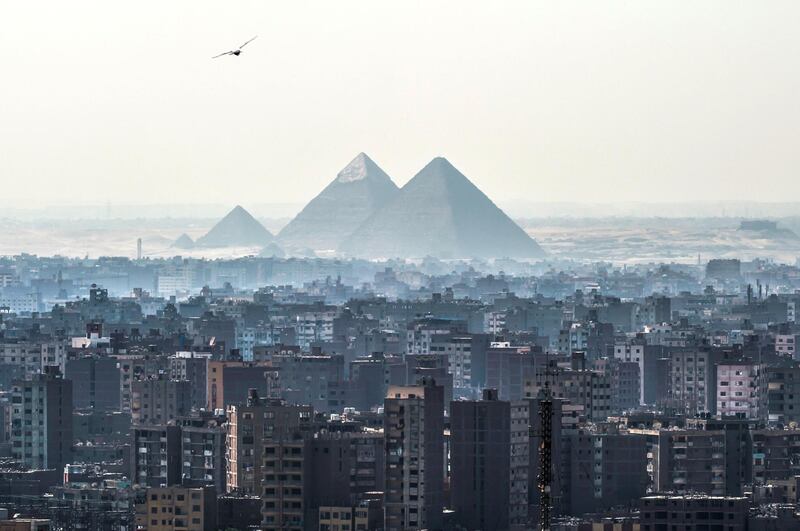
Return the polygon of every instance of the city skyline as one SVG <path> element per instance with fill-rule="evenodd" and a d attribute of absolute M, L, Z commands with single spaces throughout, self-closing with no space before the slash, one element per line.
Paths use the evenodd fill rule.
<path fill-rule="evenodd" d="M 799 3 L 663 2 L 546 3 L 539 0 L 443 0 L 434 2 L 142 0 L 133 4 L 82 0 L 68 3 L 8 3 L 0 18 L 0 172 L 4 200 L 0 220 L 0 531 L 582 531 L 613 528 L 618 531 L 766 531 L 800 529 L 800 178 L 800 136 Z"/>

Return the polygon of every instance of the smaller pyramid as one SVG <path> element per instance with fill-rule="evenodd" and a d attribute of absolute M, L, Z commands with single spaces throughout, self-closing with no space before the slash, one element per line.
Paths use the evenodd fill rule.
<path fill-rule="evenodd" d="M 261 246 L 269 244 L 273 239 L 273 235 L 258 221 L 242 207 L 237 205 L 206 234 L 195 242 L 198 247 L 228 247 Z"/>
<path fill-rule="evenodd" d="M 264 247 L 259 253 L 258 257 L 271 258 L 284 258 L 286 255 L 285 251 L 275 243 L 273 242 Z"/>
<path fill-rule="evenodd" d="M 183 233 L 173 242 L 171 246 L 175 248 L 184 249 L 190 249 L 194 247 L 195 243 L 190 236 L 185 233 Z"/>

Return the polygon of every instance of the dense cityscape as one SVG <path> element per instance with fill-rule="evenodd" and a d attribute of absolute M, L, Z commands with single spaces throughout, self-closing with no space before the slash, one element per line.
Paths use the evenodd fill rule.
<path fill-rule="evenodd" d="M 800 99 L 800 2 L 665 1 L 632 2 L 275 0 L 55 1 L 2 3 L 0 17 L 0 531 L 800 531 Z"/>
<path fill-rule="evenodd" d="M 795 513 L 800 472 L 800 364 L 797 360 L 800 267 L 765 261 L 712 260 L 696 265 L 660 264 L 617 267 L 604 262 L 556 268 L 545 262 L 424 260 L 420 263 L 250 257 L 234 260 L 13 257 L 0 260 L 0 375 L 0 504 L 8 520 L 3 529 L 536 529 L 546 517 L 550 529 L 581 530 L 612 522 L 624 529 L 654 530 L 703 518 L 723 529 L 788 529 L 800 525 Z"/>
<path fill-rule="evenodd" d="M 766 256 L 753 259 L 714 257 L 715 246 L 690 261 L 596 261 L 552 255 L 445 158 L 435 157 L 401 188 L 365 153 L 360 153 L 276 235 L 242 206 L 236 206 L 203 233 L 181 233 L 149 255 L 153 240 L 135 239 L 135 257 L 13 254 L 0 257 L 0 530 L 185 530 L 342 531 L 365 530 L 753 531 L 800 528 L 800 358 L 797 353 L 800 266 L 773 257 L 796 252 L 800 238 L 784 225 L 793 219 L 742 218 L 734 231 Z"/>

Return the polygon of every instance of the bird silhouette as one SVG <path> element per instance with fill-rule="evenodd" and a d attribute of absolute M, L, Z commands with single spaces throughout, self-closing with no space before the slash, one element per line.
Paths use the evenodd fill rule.
<path fill-rule="evenodd" d="M 225 52 L 211 58 L 213 59 L 227 55 L 238 56 L 242 53 L 242 48 L 257 38 L 257 36 L 253 37 L 237 48 L 237 49 Z"/>

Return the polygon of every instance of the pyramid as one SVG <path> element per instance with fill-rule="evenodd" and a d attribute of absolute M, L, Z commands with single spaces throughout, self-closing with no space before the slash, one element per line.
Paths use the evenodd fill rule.
<path fill-rule="evenodd" d="M 537 243 L 461 173 L 444 158 L 434 159 L 401 189 L 394 199 L 360 225 L 340 246 L 339 251 L 350 256 L 375 259 L 396 257 L 417 258 L 428 256 L 450 259 L 461 258 L 498 258 L 505 257 L 525 259 L 542 257 L 544 253 Z"/>
<path fill-rule="evenodd" d="M 183 249 L 189 249 L 193 248 L 195 244 L 191 237 L 184 233 L 183 233 L 172 243 L 172 247 Z"/>
<path fill-rule="evenodd" d="M 261 249 L 258 256 L 268 258 L 285 258 L 285 252 L 277 244 L 273 242 Z"/>
<path fill-rule="evenodd" d="M 273 240 L 272 234 L 259 222 L 243 208 L 237 205 L 205 235 L 197 239 L 194 245 L 201 247 L 264 246 Z"/>
<path fill-rule="evenodd" d="M 399 189 L 384 171 L 364 153 L 360 153 L 339 173 L 335 179 L 304 207 L 302 211 L 279 233 L 278 238 L 282 244 L 292 247 L 318 250 L 335 250 L 341 242 L 372 214 L 396 195 Z"/>

